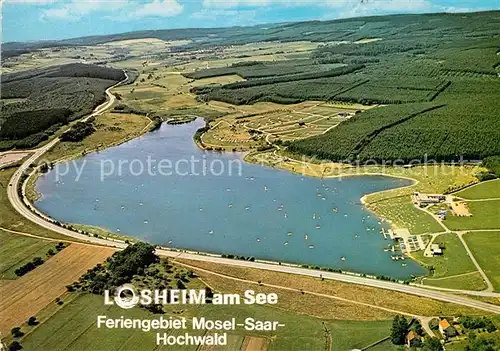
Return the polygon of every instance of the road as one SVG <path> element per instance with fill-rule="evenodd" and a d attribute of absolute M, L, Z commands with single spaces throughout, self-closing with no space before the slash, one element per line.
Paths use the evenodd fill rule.
<path fill-rule="evenodd" d="M 182 258 L 257 269 L 315 277 L 319 277 L 320 273 L 326 279 L 390 290 L 457 304 L 495 313 L 500 314 L 500 307 L 480 301 L 442 291 L 426 289 L 420 287 L 372 279 L 360 276 L 312 270 L 289 265 L 283 265 L 267 262 L 254 262 L 226 259 L 219 257 L 172 251 L 167 249 L 157 249 L 157 254 L 166 257 Z M 59 226 L 37 215 L 25 206 L 23 199 L 17 190 L 22 174 L 28 170 L 29 166 L 60 141 L 57 137 L 49 143 L 35 150 L 33 154 L 14 173 L 9 183 L 7 191 L 8 198 L 12 205 L 22 216 L 44 228 L 75 239 L 90 243 L 123 249 L 128 245 L 124 242 L 86 236 Z M 110 91 L 114 86 L 106 90 L 109 100 L 95 109 L 93 113 L 88 117 L 95 116 L 103 112 L 113 104 L 115 97 Z M 500 294 L 491 292 L 484 292 L 453 290 L 448 291 L 458 293 L 466 293 L 471 295 L 500 298 Z"/>

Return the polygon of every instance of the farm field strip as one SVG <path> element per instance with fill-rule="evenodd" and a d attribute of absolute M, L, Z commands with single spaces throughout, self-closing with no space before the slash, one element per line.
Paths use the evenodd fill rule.
<path fill-rule="evenodd" d="M 32 260 L 34 257 L 39 256 L 45 259 L 45 255 L 48 249 L 54 246 L 53 242 L 15 235 L 0 230 L 0 240 L 3 244 L 0 248 L 0 257 L 2 257 L 0 264 L 0 279 L 14 279 L 17 277 L 13 272 L 13 268 L 21 266 L 22 264 Z"/>
<path fill-rule="evenodd" d="M 72 244 L 43 264 L 20 278 L 12 281 L 0 281 L 0 296 L 4 296 L 0 304 L 1 317 L 0 331 L 4 332 L 9 329 L 25 321 L 59 296 L 65 291 L 65 286 L 72 283 L 90 268 L 94 267 L 97 263 L 101 263 L 116 250 L 112 248 L 94 247 L 76 244 Z"/>

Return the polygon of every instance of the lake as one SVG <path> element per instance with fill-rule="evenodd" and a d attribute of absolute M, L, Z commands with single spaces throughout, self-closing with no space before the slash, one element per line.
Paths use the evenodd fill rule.
<path fill-rule="evenodd" d="M 321 179 L 303 176 L 263 166 L 242 162 L 240 153 L 219 153 L 200 150 L 192 139 L 193 133 L 205 123 L 199 119 L 192 123 L 173 126 L 164 123 L 160 129 L 125 143 L 68 163 L 61 164 L 37 180 L 37 190 L 43 195 L 35 204 L 38 209 L 60 221 L 93 225 L 165 246 L 199 251 L 250 256 L 261 259 L 322 266 L 372 274 L 382 274 L 400 278 L 423 274 L 425 270 L 413 261 L 392 261 L 390 252 L 383 251 L 392 241 L 383 239 L 380 230 L 385 224 L 359 202 L 364 194 L 412 184 L 409 180 L 378 176 L 367 176 Z"/>

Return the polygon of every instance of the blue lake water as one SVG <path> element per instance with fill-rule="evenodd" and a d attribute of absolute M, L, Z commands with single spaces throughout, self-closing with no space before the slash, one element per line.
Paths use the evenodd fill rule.
<path fill-rule="evenodd" d="M 359 202 L 364 194 L 411 184 L 408 180 L 377 176 L 368 176 L 322 179 L 306 177 L 267 167 L 240 162 L 241 154 L 222 154 L 200 150 L 192 140 L 193 133 L 205 123 L 199 119 L 193 123 L 175 126 L 165 124 L 158 130 L 123 144 L 69 163 L 59 165 L 59 176 L 55 169 L 39 179 L 36 189 L 43 195 L 35 204 L 40 210 L 61 221 L 94 225 L 166 246 L 218 253 L 228 253 L 278 261 L 324 266 L 359 272 L 403 277 L 426 272 L 417 264 L 409 260 L 393 261 L 390 253 L 382 250 L 393 241 L 383 239 L 380 230 L 384 224 Z M 167 175 L 178 160 L 178 170 L 183 174 Z M 157 162 L 162 159 L 170 161 L 163 161 L 162 176 Z M 221 170 L 222 164 L 226 168 L 222 175 L 217 175 Z M 140 176 L 141 164 L 145 171 Z M 119 161 L 123 164 L 119 173 Z M 82 175 L 76 179 L 79 169 Z M 202 174 L 205 165 L 206 175 Z"/>

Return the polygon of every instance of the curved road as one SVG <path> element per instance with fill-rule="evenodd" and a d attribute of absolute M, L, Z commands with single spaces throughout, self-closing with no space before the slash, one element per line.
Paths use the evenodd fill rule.
<path fill-rule="evenodd" d="M 226 259 L 220 257 L 173 251 L 165 249 L 157 249 L 156 253 L 161 256 L 212 262 L 236 266 L 308 276 L 317 277 L 321 274 L 325 278 L 355 284 L 391 290 L 466 306 L 493 313 L 500 314 L 500 306 L 490 304 L 462 296 L 435 290 L 430 290 L 414 286 L 372 279 L 359 276 L 306 269 L 290 265 L 283 265 L 266 262 L 255 262 Z M 16 170 L 9 183 L 7 191 L 8 198 L 14 208 L 24 217 L 40 226 L 63 235 L 86 242 L 123 249 L 128 245 L 123 242 L 91 237 L 63 228 L 35 214 L 26 206 L 17 190 L 22 174 L 28 170 L 29 166 L 59 141 L 58 137 L 46 145 L 38 149 Z M 123 81 L 105 90 L 109 100 L 95 109 L 93 113 L 87 118 L 100 114 L 112 105 L 116 97 L 109 91 L 114 87 L 123 82 Z M 491 292 L 462 291 L 457 290 L 449 292 L 460 293 L 465 293 L 478 296 L 493 297 L 500 298 L 500 294 Z"/>

